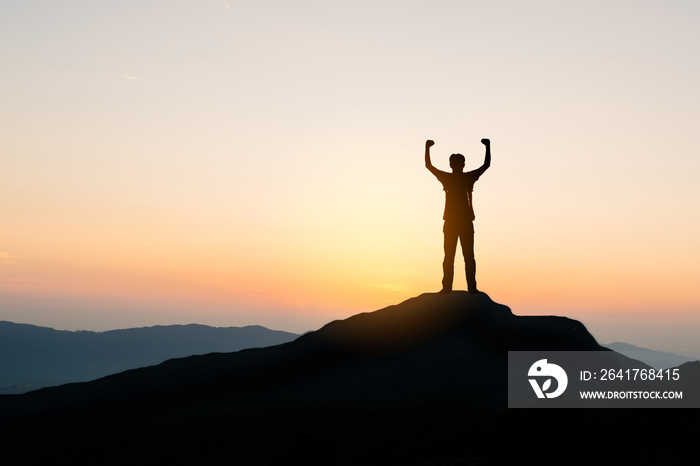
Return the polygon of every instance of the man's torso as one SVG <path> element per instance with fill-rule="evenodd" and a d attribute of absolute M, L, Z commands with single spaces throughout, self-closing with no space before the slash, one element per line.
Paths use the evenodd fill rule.
<path fill-rule="evenodd" d="M 442 184 L 446 194 L 445 209 L 443 218 L 446 222 L 459 221 L 472 221 L 475 217 L 473 208 L 472 195 L 473 188 L 475 181 L 479 178 L 477 174 L 473 172 L 459 173 L 452 173 L 442 172 L 438 178 Z"/>

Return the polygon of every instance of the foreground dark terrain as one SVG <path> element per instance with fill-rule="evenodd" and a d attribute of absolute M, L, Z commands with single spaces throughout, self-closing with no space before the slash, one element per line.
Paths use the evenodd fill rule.
<path fill-rule="evenodd" d="M 577 460 L 600 464 L 696 464 L 700 424 L 699 410 L 613 409 L 516 410 L 507 408 L 507 352 L 517 350 L 605 351 L 578 321 L 554 316 L 514 316 L 507 307 L 493 302 L 487 295 L 456 292 L 448 295 L 425 294 L 394 306 L 331 323 L 290 343 L 264 348 L 170 360 L 157 366 L 132 370 L 91 382 L 45 389 L 22 395 L 0 396 L 0 437 L 4 456 L 18 463 L 65 462 L 76 464 L 348 464 L 466 465 L 511 463 L 528 459 L 559 463 Z"/>

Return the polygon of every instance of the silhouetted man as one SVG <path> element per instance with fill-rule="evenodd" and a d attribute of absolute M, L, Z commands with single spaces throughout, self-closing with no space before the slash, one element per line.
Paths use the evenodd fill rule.
<path fill-rule="evenodd" d="M 474 253 L 474 232 L 473 221 L 475 217 L 473 207 L 473 185 L 485 171 L 489 168 L 491 160 L 490 139 L 481 139 L 486 149 L 484 164 L 475 170 L 464 173 L 465 157 L 461 154 L 451 154 L 449 161 L 452 173 L 444 172 L 435 168 L 431 163 L 430 154 L 430 147 L 434 145 L 433 140 L 427 140 L 425 144 L 425 160 L 426 168 L 437 177 L 442 184 L 446 194 L 446 198 L 444 214 L 444 252 L 442 289 L 440 293 L 448 293 L 452 290 L 454 270 L 454 261 L 458 238 L 460 241 L 465 263 L 467 285 L 469 293 L 479 293 L 476 284 L 476 267 Z"/>

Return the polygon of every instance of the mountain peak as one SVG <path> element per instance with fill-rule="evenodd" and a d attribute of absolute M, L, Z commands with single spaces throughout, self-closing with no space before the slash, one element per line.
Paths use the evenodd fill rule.
<path fill-rule="evenodd" d="M 421 454 L 421 443 L 433 450 L 442 444 L 453 450 L 480 431 L 480 426 L 507 407 L 507 351 L 547 350 L 574 351 L 604 350 L 579 322 L 560 316 L 515 316 L 508 307 L 493 301 L 487 294 L 449 293 L 425 293 L 398 304 L 333 322 L 283 345 L 175 359 L 154 366 L 128 371 L 91 382 L 50 388 L 14 397 L 0 396 L 0 416 L 8 427 L 0 432 L 16 444 L 16 451 L 27 452 L 37 443 L 62 445 L 60 451 L 46 453 L 50 457 L 79 449 L 75 443 L 100 445 L 100 439 L 119 438 L 123 451 L 116 452 L 112 462 L 124 462 L 146 451 L 159 459 L 164 451 L 170 451 L 173 460 L 202 464 L 200 455 L 224 455 L 243 464 L 257 464 L 261 453 L 284 452 L 291 436 L 304 431 L 311 436 L 301 440 L 303 455 L 320 455 L 318 464 L 330 464 L 323 452 L 334 445 L 363 457 L 348 463 L 367 463 L 365 451 L 386 451 L 400 456 L 406 464 L 413 454 Z M 376 458 L 376 464 L 396 463 L 390 459 Z M 114 450 L 99 447 L 98 452 Z"/>
<path fill-rule="evenodd" d="M 549 350 L 604 350 L 580 322 L 563 317 L 553 316 L 515 316 L 507 306 L 494 302 L 486 293 L 470 294 L 465 291 L 454 291 L 448 294 L 436 293 L 426 293 L 380 310 L 355 315 L 346 319 L 331 322 L 317 331 L 304 335 L 301 339 L 317 340 L 332 345 L 354 350 L 373 353 L 400 351 L 453 333 L 474 334 L 483 344 L 506 351 Z"/>

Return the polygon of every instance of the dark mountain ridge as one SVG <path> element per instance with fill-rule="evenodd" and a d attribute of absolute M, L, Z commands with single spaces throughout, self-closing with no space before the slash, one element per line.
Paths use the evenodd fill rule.
<path fill-rule="evenodd" d="M 390 403 L 409 397 L 423 400 L 427 397 L 443 398 L 449 393 L 460 401 L 464 390 L 473 390 L 472 377 L 504 377 L 498 371 L 506 364 L 507 350 L 605 351 L 578 321 L 556 316 L 521 317 L 513 315 L 508 307 L 495 303 L 486 294 L 474 295 L 455 292 L 449 295 L 426 294 L 375 312 L 360 314 L 341 321 L 334 321 L 287 344 L 224 354 L 210 354 L 170 360 L 153 367 L 131 370 L 89 383 L 42 389 L 21 398 L 37 409 L 43 402 L 52 403 L 65 398 L 60 404 L 86 403 L 91 400 L 167 390 L 177 391 L 182 387 L 206 386 L 207 392 L 212 390 L 212 380 L 230 394 L 229 384 L 240 386 L 235 380 L 246 376 L 245 389 L 262 389 L 272 385 L 280 397 L 284 388 L 309 383 L 314 386 L 294 391 L 314 399 L 330 397 L 365 403 L 370 399 Z M 405 379 L 412 379 L 412 388 L 395 393 L 389 387 L 398 389 Z M 506 393 L 502 390 L 494 407 L 505 406 Z M 383 386 L 378 387 L 365 379 L 380 378 Z M 323 385 L 325 378 L 336 387 L 329 391 Z"/>
<path fill-rule="evenodd" d="M 641 416 L 638 410 L 507 410 L 507 351 L 610 351 L 600 346 L 579 321 L 553 316 L 514 316 L 508 307 L 493 302 L 487 295 L 456 292 L 447 295 L 425 294 L 388 308 L 333 322 L 288 344 L 224 354 L 211 354 L 167 361 L 157 366 L 132 370 L 91 382 L 44 389 L 19 396 L 0 396 L 0 437 L 10 442 L 8 449 L 25 461 L 62 458 L 78 464 L 87 448 L 91 460 L 103 464 L 167 462 L 189 464 L 496 464 L 510 458 L 511 453 L 521 456 L 546 434 L 557 442 L 550 449 L 571 448 L 595 431 L 600 445 L 610 451 L 620 440 L 619 427 L 631 438 L 646 438 L 640 422 L 664 422 L 667 431 L 681 439 L 698 433 L 697 410 L 673 415 L 673 423 L 684 422 L 684 431 L 670 429 L 665 413 Z M 645 450 L 644 455 L 632 454 L 627 457 L 641 464 L 657 457 Z M 690 451 L 672 449 L 668 450 L 687 460 Z M 43 446 L 41 452 L 30 447 L 38 442 Z"/>
<path fill-rule="evenodd" d="M 688 357 L 668 352 L 657 351 L 637 346 L 622 342 L 615 342 L 603 345 L 604 346 L 626 356 L 644 362 L 652 367 L 656 369 L 664 369 L 678 366 L 687 362 L 698 361 L 699 358 Z"/>
<path fill-rule="evenodd" d="M 217 328 L 197 324 L 160 326 L 114 330 L 102 332 L 82 331 L 61 331 L 48 328 L 2 321 L 0 329 L 0 393 L 20 393 L 44 387 L 91 380 L 135 368 L 153 365 L 174 358 L 217 352 L 231 352 L 246 348 L 270 346 L 290 341 L 299 336 L 292 333 L 272 330 L 259 326 Z"/>

